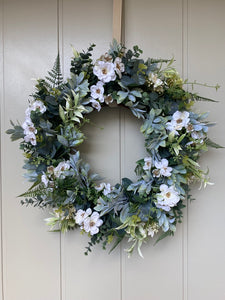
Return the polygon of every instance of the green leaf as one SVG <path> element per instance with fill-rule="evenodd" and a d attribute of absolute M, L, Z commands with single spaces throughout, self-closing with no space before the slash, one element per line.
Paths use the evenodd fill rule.
<path fill-rule="evenodd" d="M 65 138 L 61 135 L 57 135 L 57 138 L 60 143 L 65 146 L 68 147 L 69 144 L 67 139 Z"/>
<path fill-rule="evenodd" d="M 168 236 L 173 235 L 173 232 L 169 231 L 168 231 L 166 232 L 165 232 L 159 236 L 159 237 L 154 244 L 154 246 L 160 241 Z"/>
<path fill-rule="evenodd" d="M 60 104 L 59 107 L 59 114 L 63 122 L 65 122 L 65 114 L 64 110 Z"/>
<path fill-rule="evenodd" d="M 211 139 L 207 138 L 205 141 L 207 146 L 218 149 L 221 148 L 225 148 L 225 147 L 222 146 L 212 141 Z"/>
<path fill-rule="evenodd" d="M 117 103 L 119 104 L 123 102 L 123 100 L 125 100 L 127 98 L 128 94 L 128 92 L 120 91 L 116 94 L 120 97 L 117 99 Z"/>

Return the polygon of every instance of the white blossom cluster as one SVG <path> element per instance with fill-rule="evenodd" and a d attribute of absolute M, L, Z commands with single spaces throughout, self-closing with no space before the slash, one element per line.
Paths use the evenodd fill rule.
<path fill-rule="evenodd" d="M 99 232 L 99 228 L 103 223 L 103 221 L 100 217 L 99 213 L 95 211 L 94 210 L 93 214 L 91 208 L 88 208 L 86 211 L 79 209 L 76 214 L 75 219 L 76 225 L 77 223 L 80 227 L 82 229 L 86 232 L 91 234 L 92 235 L 96 234 Z"/>
<path fill-rule="evenodd" d="M 168 211 L 180 201 L 179 193 L 178 193 L 173 185 L 172 186 L 168 186 L 164 184 L 161 184 L 159 188 L 160 188 L 161 193 L 156 194 L 157 201 L 156 205 L 158 208 L 162 208 L 163 210 Z M 149 171 L 153 168 L 154 168 L 152 172 L 153 176 L 158 178 L 161 177 L 171 177 L 173 168 L 168 166 L 168 160 L 164 158 L 160 161 L 157 161 L 153 162 L 151 157 L 147 157 L 143 159 L 145 163 L 143 167 L 144 171 Z"/>
<path fill-rule="evenodd" d="M 50 188 L 54 187 L 54 180 L 55 178 L 59 178 L 64 179 L 66 176 L 67 171 L 70 169 L 70 162 L 68 161 L 61 161 L 56 167 L 52 166 L 47 167 L 47 172 L 42 174 L 41 179 L 42 183 L 44 183 L 45 187 L 50 187 Z"/>
<path fill-rule="evenodd" d="M 26 116 L 24 123 L 23 122 L 22 127 L 24 130 L 24 139 L 26 143 L 30 142 L 34 147 L 37 143 L 36 138 L 37 129 L 35 128 L 33 123 L 31 119 L 31 112 L 33 111 L 37 111 L 43 114 L 46 110 L 46 107 L 41 100 L 37 100 L 33 102 L 32 102 L 26 110 L 25 112 Z"/>
<path fill-rule="evenodd" d="M 107 184 L 103 182 L 101 183 L 97 186 L 94 188 L 98 191 L 103 191 L 103 193 L 105 196 L 112 192 L 113 188 L 111 187 L 110 183 L 107 183 Z"/>
<path fill-rule="evenodd" d="M 171 121 L 166 123 L 166 129 L 171 133 L 175 135 L 179 135 L 179 131 L 180 131 L 184 128 L 185 128 L 187 133 L 190 133 L 192 139 L 194 140 L 198 140 L 198 143 L 203 143 L 203 140 L 205 136 L 205 134 L 208 130 L 208 127 L 203 123 L 198 122 L 200 121 L 194 120 L 194 123 L 196 124 L 192 124 L 190 118 L 191 117 L 189 112 L 185 111 L 181 112 L 182 111 L 177 111 L 172 115 L 172 119 Z M 193 144 L 193 141 L 191 141 L 186 144 L 189 145 Z"/>
<path fill-rule="evenodd" d="M 116 57 L 114 61 L 113 60 L 112 56 L 106 53 L 105 55 L 101 56 L 99 60 L 97 60 L 93 69 L 93 70 L 94 75 L 96 75 L 99 81 L 94 86 L 93 84 L 90 88 L 91 94 L 91 98 L 90 102 L 91 102 L 93 108 L 97 109 L 99 112 L 101 109 L 101 104 L 99 103 L 104 103 L 108 104 L 112 102 L 113 100 L 111 96 L 112 95 L 104 95 L 104 84 L 113 81 L 115 81 L 117 75 L 121 78 L 123 71 L 124 73 L 125 67 L 120 57 Z"/>

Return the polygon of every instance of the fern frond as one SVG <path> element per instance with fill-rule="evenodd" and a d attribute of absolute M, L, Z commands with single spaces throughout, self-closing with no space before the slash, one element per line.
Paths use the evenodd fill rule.
<path fill-rule="evenodd" d="M 61 66 L 59 52 L 58 54 L 55 61 L 54 65 L 51 71 L 48 71 L 48 76 L 46 76 L 46 79 L 50 85 L 51 88 L 62 88 L 64 86 L 63 81 L 63 77 L 61 71 Z"/>
<path fill-rule="evenodd" d="M 38 196 L 42 196 L 47 195 L 48 191 L 46 187 L 43 187 L 43 185 L 39 185 L 39 186 L 31 190 L 29 190 L 24 193 L 19 195 L 18 197 L 29 197 L 34 198 Z"/>

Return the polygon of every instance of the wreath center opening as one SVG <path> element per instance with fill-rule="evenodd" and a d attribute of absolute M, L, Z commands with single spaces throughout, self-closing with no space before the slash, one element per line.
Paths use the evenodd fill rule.
<path fill-rule="evenodd" d="M 121 181 L 121 177 L 128 177 L 132 180 L 137 180 L 137 177 L 134 171 L 137 160 L 146 155 L 146 151 L 144 145 L 144 136 L 140 133 L 140 128 L 143 123 L 143 120 L 138 119 L 133 115 L 129 109 L 122 107 L 105 107 L 99 112 L 93 112 L 87 116 L 91 121 L 83 127 L 83 132 L 86 138 L 79 148 L 82 158 L 90 164 L 92 168 L 92 172 L 99 174 L 102 179 L 113 185 Z"/>

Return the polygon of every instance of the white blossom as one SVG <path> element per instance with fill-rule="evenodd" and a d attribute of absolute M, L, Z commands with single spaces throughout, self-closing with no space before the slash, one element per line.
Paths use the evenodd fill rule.
<path fill-rule="evenodd" d="M 36 137 L 34 133 L 30 133 L 24 136 L 25 143 L 26 141 L 28 143 L 29 142 L 34 146 L 37 144 Z"/>
<path fill-rule="evenodd" d="M 107 105 L 108 105 L 113 102 L 113 99 L 111 95 L 112 94 L 108 94 L 108 95 L 104 97 L 104 100 Z"/>
<path fill-rule="evenodd" d="M 106 52 L 103 56 L 102 54 L 99 60 L 102 61 L 108 62 L 112 62 L 113 58 L 112 57 L 109 53 Z"/>
<path fill-rule="evenodd" d="M 85 217 L 84 224 L 84 230 L 88 233 L 89 231 L 91 235 L 97 234 L 99 232 L 99 228 L 103 223 L 102 219 L 100 219 L 100 216 L 98 212 L 93 212 L 91 216 L 86 218 Z"/>
<path fill-rule="evenodd" d="M 199 131 L 200 132 L 196 131 L 192 131 L 194 132 L 191 132 L 191 137 L 196 140 L 198 139 L 202 141 L 203 141 L 203 139 L 205 136 L 203 132 Z"/>
<path fill-rule="evenodd" d="M 92 105 L 93 108 L 97 109 L 98 113 L 101 109 L 101 106 L 99 102 L 94 99 L 91 99 L 90 101 Z"/>
<path fill-rule="evenodd" d="M 115 71 L 118 75 L 120 79 L 122 77 L 122 73 L 125 71 L 125 67 L 123 63 L 122 62 L 121 58 L 119 57 L 117 57 L 114 61 L 114 65 Z"/>
<path fill-rule="evenodd" d="M 59 163 L 58 166 L 54 168 L 54 174 L 58 179 L 61 175 L 61 178 L 65 178 L 64 172 L 70 169 L 70 165 L 69 161 L 63 161 Z"/>
<path fill-rule="evenodd" d="M 189 112 L 185 111 L 181 112 L 179 111 L 177 111 L 173 114 L 171 122 L 167 122 L 166 125 L 167 130 L 171 131 L 169 132 L 174 132 L 174 134 L 178 135 L 178 131 L 182 129 L 183 128 L 187 128 L 190 120 L 189 117 Z"/>
<path fill-rule="evenodd" d="M 101 183 L 97 186 L 94 188 L 98 191 L 102 191 L 103 189 L 103 193 L 105 196 L 109 194 L 110 192 L 111 194 L 112 188 L 110 184 L 111 183 L 107 183 L 107 184 L 103 182 Z"/>
<path fill-rule="evenodd" d="M 154 172 L 156 173 L 152 175 L 155 177 L 158 177 L 163 176 L 167 177 L 171 176 L 172 167 L 168 167 L 168 160 L 164 158 L 160 161 L 156 161 L 155 164 L 155 166 L 159 172 Z"/>
<path fill-rule="evenodd" d="M 97 76 L 99 80 L 105 83 L 112 81 L 113 81 L 116 79 L 116 75 L 114 69 L 114 64 L 110 62 L 101 61 L 97 61 L 93 69 L 93 74 Z"/>
<path fill-rule="evenodd" d="M 161 186 L 160 184 L 160 189 L 161 193 L 156 194 L 157 198 L 157 202 L 156 205 L 158 208 L 162 208 L 163 210 L 168 211 L 173 207 L 177 205 L 177 204 L 180 200 L 179 194 L 176 190 L 174 186 L 172 186 L 168 187 L 166 184 L 162 184 Z"/>
<path fill-rule="evenodd" d="M 150 235 L 153 239 L 155 233 L 156 234 L 157 233 L 159 228 L 157 224 L 155 223 L 156 224 L 149 225 L 148 229 L 147 227 L 147 233 L 149 237 Z"/>
<path fill-rule="evenodd" d="M 105 183 L 104 182 L 100 183 L 97 187 L 96 185 L 95 188 L 97 191 L 102 191 L 105 187 Z"/>
<path fill-rule="evenodd" d="M 26 120 L 22 125 L 23 130 L 24 128 L 24 134 L 27 135 L 31 134 L 32 133 L 36 134 L 37 132 L 37 130 L 34 126 L 34 125 L 30 119 Z"/>
<path fill-rule="evenodd" d="M 99 81 L 98 81 L 96 85 L 92 85 L 90 88 L 91 93 L 91 97 L 94 99 L 99 99 L 100 102 L 104 102 L 104 91 L 103 82 Z"/>
<path fill-rule="evenodd" d="M 49 180 L 46 174 L 44 173 L 41 177 L 41 181 L 44 183 L 45 187 L 48 187 L 48 184 Z"/>
<path fill-rule="evenodd" d="M 163 81 L 157 77 L 157 75 L 152 72 L 150 74 L 149 72 L 149 76 L 148 74 L 150 82 L 153 84 L 154 89 L 163 85 Z"/>
<path fill-rule="evenodd" d="M 38 100 L 34 101 L 32 104 L 31 102 L 30 110 L 32 111 L 36 111 L 37 109 L 40 113 L 44 113 L 46 111 L 46 107 L 43 103 L 42 101 Z"/>
<path fill-rule="evenodd" d="M 31 108 L 31 106 L 29 106 L 25 111 L 25 113 L 26 117 L 30 118 Z"/>
<path fill-rule="evenodd" d="M 143 167 L 144 170 L 150 170 L 152 165 L 152 158 L 151 157 L 147 157 L 145 158 L 144 159 L 145 165 Z"/>
<path fill-rule="evenodd" d="M 108 184 L 105 184 L 105 189 L 104 187 L 103 194 L 105 195 L 109 195 L 107 194 L 111 193 L 112 189 L 110 183 L 106 183 Z"/>
<path fill-rule="evenodd" d="M 80 229 L 83 229 L 83 225 L 86 218 L 90 215 L 91 215 L 92 211 L 89 207 L 86 211 L 85 211 L 81 209 L 78 210 L 76 214 L 75 219 L 76 224 L 80 225 L 82 228 Z"/>

